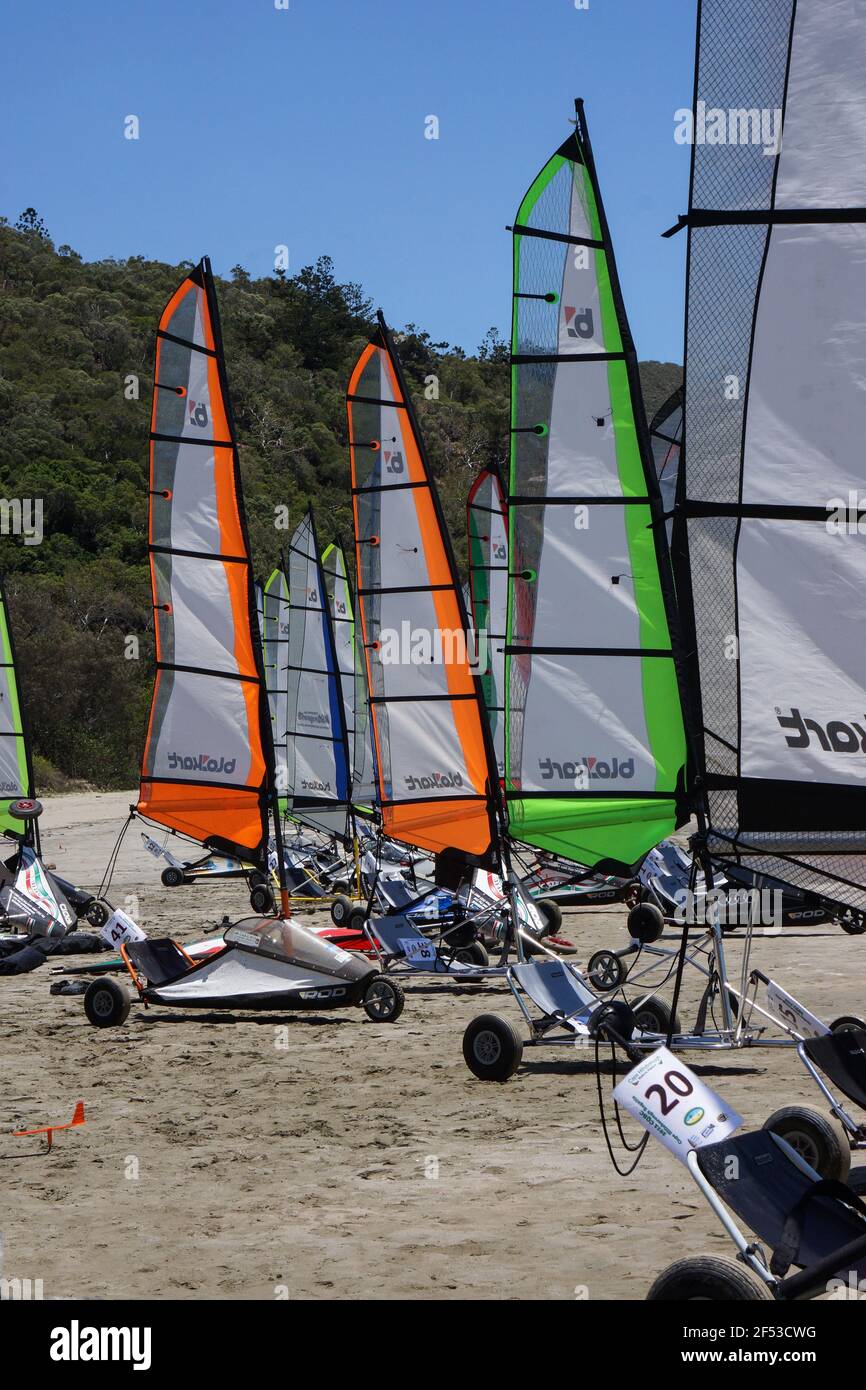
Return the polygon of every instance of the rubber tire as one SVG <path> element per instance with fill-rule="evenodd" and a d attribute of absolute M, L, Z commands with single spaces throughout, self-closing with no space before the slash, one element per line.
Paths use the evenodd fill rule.
<path fill-rule="evenodd" d="M 84 996 L 84 1009 L 89 1022 L 95 1027 L 104 1028 L 121 1025 L 129 1015 L 131 1004 L 130 996 L 124 985 L 108 977 L 104 977 L 90 983 Z"/>
<path fill-rule="evenodd" d="M 454 953 L 454 957 L 458 962 L 476 966 L 485 967 L 489 965 L 489 955 L 484 945 L 479 941 L 475 941 L 466 946 L 461 947 Z"/>
<path fill-rule="evenodd" d="M 88 905 L 83 915 L 88 924 L 98 931 L 106 925 L 114 911 L 110 904 L 99 898 L 94 898 Z"/>
<path fill-rule="evenodd" d="M 647 1295 L 647 1301 L 773 1301 L 773 1295 L 763 1280 L 742 1263 L 728 1258 L 716 1256 L 698 1256 L 685 1258 L 674 1262 L 655 1279 Z"/>
<path fill-rule="evenodd" d="M 630 910 L 627 919 L 627 927 L 631 937 L 645 945 L 651 944 L 660 938 L 664 929 L 664 918 L 660 909 L 650 902 L 642 902 Z"/>
<path fill-rule="evenodd" d="M 184 875 L 181 869 L 174 866 L 169 866 L 161 872 L 161 881 L 164 886 L 170 888 L 181 886 L 184 882 Z"/>
<path fill-rule="evenodd" d="M 840 1016 L 830 1024 L 830 1029 L 831 1033 L 851 1031 L 862 1031 L 866 1030 L 866 1022 L 854 1016 Z"/>
<path fill-rule="evenodd" d="M 632 1006 L 635 1030 L 666 1035 L 671 1027 L 671 1009 L 665 1000 L 658 996 L 652 995 L 638 1006 Z M 654 1021 L 657 1026 L 650 1026 L 641 1023 L 641 1017 L 651 1013 L 655 1016 Z M 672 1032 L 677 1033 L 681 1032 L 680 1022 L 678 1016 L 674 1014 Z"/>
<path fill-rule="evenodd" d="M 405 995 L 401 986 L 394 980 L 388 978 L 381 974 L 377 974 L 372 978 L 365 991 L 362 1002 L 364 1010 L 370 1020 L 379 1023 L 385 1022 L 390 1023 L 395 1022 L 403 1011 L 405 1004 Z M 374 1006 L 368 1001 L 369 997 L 375 991 L 380 997 L 390 991 L 391 1001 L 385 1012 L 381 1012 L 381 1006 Z"/>
<path fill-rule="evenodd" d="M 866 918 L 858 914 L 857 918 L 845 919 L 839 919 L 839 925 L 844 932 L 849 935 L 858 935 L 866 933 Z"/>
<path fill-rule="evenodd" d="M 627 969 L 622 961 L 613 951 L 601 950 L 594 953 L 589 960 L 586 973 L 592 987 L 600 993 L 604 993 L 618 989 L 624 982 L 627 977 Z M 596 970 L 606 966 L 606 975 L 612 972 L 615 977 L 607 980 L 596 975 Z"/>
<path fill-rule="evenodd" d="M 557 901 L 547 898 L 533 899 L 534 906 L 539 912 L 544 923 L 544 929 L 545 935 L 555 935 L 562 924 L 562 911 Z"/>
<path fill-rule="evenodd" d="M 338 894 L 332 903 L 330 909 L 330 914 L 333 924 L 337 926 L 343 926 L 348 921 L 353 909 L 353 905 L 350 899 L 343 894 Z"/>
<path fill-rule="evenodd" d="M 846 1181 L 848 1185 L 857 1195 L 866 1200 L 866 1167 L 859 1166 L 851 1169 Z"/>
<path fill-rule="evenodd" d="M 275 910 L 275 903 L 272 891 L 269 885 L 265 884 L 254 886 L 250 893 L 250 904 L 253 911 L 258 914 L 264 916 L 272 915 Z"/>
<path fill-rule="evenodd" d="M 847 1135 L 841 1122 L 833 1116 L 812 1106 L 795 1105 L 784 1107 L 773 1113 L 761 1127 L 776 1134 L 790 1144 L 823 1178 L 845 1182 L 850 1170 L 851 1151 Z"/>
<path fill-rule="evenodd" d="M 517 1029 L 511 1022 L 497 1015 L 486 1014 L 476 1017 L 466 1028 L 463 1038 L 463 1056 L 468 1068 L 479 1080 L 504 1082 L 516 1071 L 522 1058 L 523 1040 Z M 484 1034 L 489 1035 L 488 1060 L 478 1056 L 476 1049 L 477 1042 Z"/>
<path fill-rule="evenodd" d="M 252 870 L 248 875 L 248 885 L 251 890 L 258 886 L 267 885 L 269 881 L 266 875 L 262 872 L 258 870 Z"/>
<path fill-rule="evenodd" d="M 366 912 L 364 908 L 358 907 L 353 907 L 348 916 L 345 926 L 349 929 L 353 931 L 359 932 L 363 931 L 364 924 L 366 920 Z"/>
<path fill-rule="evenodd" d="M 331 893 L 342 896 L 348 896 L 350 889 L 350 884 L 344 879 L 338 879 L 331 883 L 330 888 Z"/>

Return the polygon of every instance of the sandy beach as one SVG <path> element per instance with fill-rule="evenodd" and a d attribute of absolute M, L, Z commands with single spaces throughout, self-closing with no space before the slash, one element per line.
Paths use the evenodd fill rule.
<path fill-rule="evenodd" d="M 100 1031 L 87 1024 L 80 998 L 50 997 L 51 963 L 28 976 L 0 979 L 4 1029 L 0 1130 L 4 1275 L 42 1279 L 45 1297 L 213 1298 L 640 1299 L 659 1270 L 679 1255 L 732 1249 L 683 1169 L 654 1145 L 632 1177 L 620 1178 L 611 1167 L 600 1124 L 591 1054 L 527 1049 L 520 1072 L 506 1085 L 486 1085 L 472 1078 L 460 1054 L 463 1029 L 476 1013 L 493 1011 L 520 1018 L 508 991 L 494 983 L 472 990 L 429 983 L 409 986 L 404 1016 L 394 1025 L 373 1025 L 358 1009 L 319 1016 L 198 1015 L 134 1007 L 124 1028 Z M 753 961 L 826 1019 L 865 1010 L 861 977 L 866 942 L 832 927 L 806 928 L 757 939 Z M 228 882 L 166 890 L 134 824 L 125 838 L 109 897 L 149 931 L 193 941 L 223 916 L 249 911 L 243 884 Z M 119 793 L 50 797 L 42 820 L 45 860 L 81 885 L 97 888 L 132 795 Z M 755 1127 L 781 1104 L 820 1099 L 792 1050 L 751 1049 L 688 1062 Z M 625 945 L 625 909 L 565 914 L 564 933 L 578 944 L 581 962 L 600 946 Z M 85 1101 L 86 1125 L 58 1136 L 49 1155 L 42 1140 L 13 1138 L 15 1129 L 68 1120 L 78 1099 Z M 690 979 L 681 1011 L 683 1022 L 693 1021 L 699 990 Z M 739 967 L 740 945 L 729 937 L 731 973 Z"/>

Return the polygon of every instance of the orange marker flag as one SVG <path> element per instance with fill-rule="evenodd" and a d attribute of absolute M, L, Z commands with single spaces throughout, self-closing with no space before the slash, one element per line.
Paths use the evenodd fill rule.
<path fill-rule="evenodd" d="M 85 1124 L 84 1101 L 79 1101 L 76 1105 L 71 1121 L 65 1124 L 44 1127 L 30 1130 L 14 1131 L 13 1137 L 33 1136 L 43 1134 L 47 1136 L 47 1152 L 52 1148 L 53 1134 L 58 1131 L 65 1130 Z"/>

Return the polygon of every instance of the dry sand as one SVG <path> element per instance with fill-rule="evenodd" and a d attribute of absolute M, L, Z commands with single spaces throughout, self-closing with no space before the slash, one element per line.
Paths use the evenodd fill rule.
<path fill-rule="evenodd" d="M 6 1276 L 42 1278 L 45 1296 L 160 1298 L 506 1298 L 643 1297 L 654 1275 L 670 1260 L 690 1252 L 730 1253 L 730 1245 L 684 1171 L 655 1145 L 627 1180 L 612 1171 L 600 1127 L 592 1061 L 569 1050 L 526 1050 L 523 1067 L 507 1085 L 480 1084 L 464 1067 L 461 1034 L 472 1016 L 491 1009 L 519 1019 L 511 995 L 493 984 L 477 992 L 425 983 L 408 988 L 405 1013 L 396 1025 L 373 1025 L 357 1010 L 314 1016 L 208 1016 L 136 1007 L 122 1029 L 98 1031 L 87 1024 L 80 998 L 49 997 L 49 965 L 22 978 L 0 978 L 4 1025 L 0 1138 Z M 866 941 L 823 926 L 758 940 L 754 960 L 823 1017 L 865 1011 L 862 971 Z M 231 882 L 166 891 L 134 825 L 126 837 L 110 896 L 151 931 L 194 940 L 224 913 L 241 916 L 248 907 L 242 885 Z M 46 859 L 79 884 L 96 888 L 130 800 L 127 794 L 52 797 L 42 818 Z M 754 1049 L 698 1061 L 695 1069 L 755 1126 L 784 1102 L 820 1100 L 793 1052 Z M 600 945 L 625 945 L 624 908 L 600 913 L 566 913 L 566 933 L 579 943 L 581 961 Z M 59 1136 L 50 1155 L 41 1140 L 12 1138 L 11 1130 L 68 1119 L 77 1100 L 85 1100 L 87 1125 Z M 690 983 L 681 1016 L 693 1020 L 698 990 Z M 735 968 L 741 956 L 734 937 L 729 951 Z"/>

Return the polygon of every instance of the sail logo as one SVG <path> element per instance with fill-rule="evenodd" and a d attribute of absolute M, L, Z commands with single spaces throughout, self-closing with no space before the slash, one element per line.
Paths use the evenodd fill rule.
<path fill-rule="evenodd" d="M 318 606 L 318 596 L 317 589 L 314 587 L 308 590 L 307 598 L 309 604 Z"/>
<path fill-rule="evenodd" d="M 320 711 L 303 710 L 299 712 L 297 721 L 299 725 L 303 725 L 315 727 L 329 727 L 329 721 L 328 715 Z"/>
<path fill-rule="evenodd" d="M 331 793 L 331 788 L 330 782 L 326 782 L 316 779 L 303 779 L 301 783 L 302 790 L 323 793 Z"/>
<path fill-rule="evenodd" d="M 411 775 L 403 778 L 408 792 L 462 788 L 464 784 L 461 774 L 455 771 L 450 774 L 443 772 L 433 772 L 428 775 L 417 776 Z"/>
<path fill-rule="evenodd" d="M 203 428 L 207 426 L 208 422 L 208 411 L 205 402 L 197 402 L 191 399 L 188 401 L 188 421 L 191 426 L 195 428 Z"/>
<path fill-rule="evenodd" d="M 203 772 L 223 775 L 229 777 L 234 774 L 236 765 L 236 758 L 227 759 L 223 757 L 216 758 L 204 753 L 196 755 L 185 755 L 173 752 L 168 752 L 168 766 L 170 771 Z"/>
<path fill-rule="evenodd" d="M 14 782 L 7 781 L 5 782 L 0 782 L 0 792 L 5 793 L 10 793 L 14 794 L 18 789 Z"/>
<path fill-rule="evenodd" d="M 497 542 L 492 547 L 492 555 L 495 560 L 507 560 L 507 545 L 503 542 Z"/>
<path fill-rule="evenodd" d="M 592 311 L 589 307 L 579 310 L 573 306 L 564 306 L 564 317 L 567 335 L 572 338 L 591 339 L 594 335 L 594 324 Z"/>
<path fill-rule="evenodd" d="M 614 756 L 608 760 L 594 756 L 580 758 L 575 762 L 556 762 L 549 758 L 539 759 L 539 768 L 543 781 L 556 779 L 580 783 L 592 780 L 627 780 L 634 777 L 634 758 L 621 760 Z"/>
<path fill-rule="evenodd" d="M 784 716 L 777 706 L 775 712 L 780 727 L 786 732 L 786 742 L 789 748 L 803 749 L 811 746 L 813 733 L 824 751 L 852 754 L 866 753 L 866 728 L 861 724 L 831 719 L 825 726 L 812 718 L 803 716 L 799 709 L 792 708 L 789 715 Z"/>
<path fill-rule="evenodd" d="M 782 129 L 782 108 L 708 108 L 705 101 L 698 99 L 694 113 L 690 108 L 678 108 L 674 114 L 675 124 L 674 139 L 677 144 L 760 146 L 767 157 L 779 154 Z"/>
<path fill-rule="evenodd" d="M 383 450 L 383 455 L 386 472 L 393 474 L 403 474 L 405 465 L 403 455 L 400 451 Z"/>

